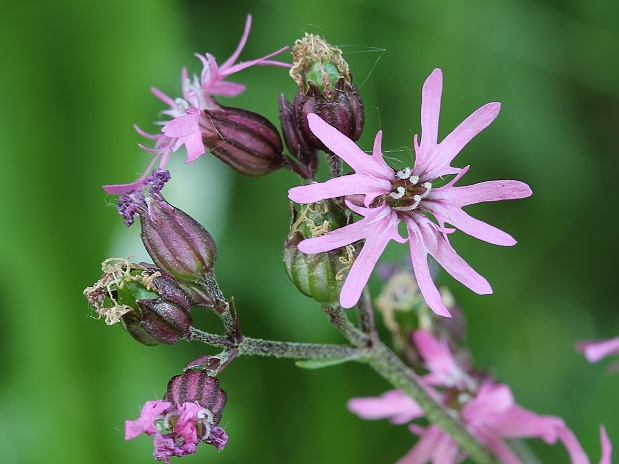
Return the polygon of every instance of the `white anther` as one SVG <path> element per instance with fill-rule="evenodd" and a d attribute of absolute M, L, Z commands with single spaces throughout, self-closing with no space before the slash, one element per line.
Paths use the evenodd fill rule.
<path fill-rule="evenodd" d="M 406 192 L 406 191 L 403 186 L 398 186 L 397 189 L 397 194 L 396 192 L 392 192 L 388 195 L 391 197 L 396 200 L 402 198 Z"/>
<path fill-rule="evenodd" d="M 408 167 L 398 171 L 396 174 L 396 176 L 400 179 L 404 180 L 409 178 L 411 174 L 411 169 Z"/>
<path fill-rule="evenodd" d="M 419 181 L 419 176 L 411 176 L 409 179 L 412 185 L 416 185 Z"/>

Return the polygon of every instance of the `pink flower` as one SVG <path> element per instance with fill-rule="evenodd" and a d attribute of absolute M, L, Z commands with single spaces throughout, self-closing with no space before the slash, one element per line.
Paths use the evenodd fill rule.
<path fill-rule="evenodd" d="M 142 433 L 150 436 L 155 434 L 154 441 L 155 446 L 154 457 L 158 460 L 162 460 L 169 464 L 169 456 L 182 456 L 195 453 L 197 446 L 200 442 L 211 444 L 219 450 L 223 449 L 227 441 L 227 436 L 224 430 L 217 426 L 218 421 L 210 410 L 192 402 L 185 402 L 178 406 L 171 402 L 156 400 L 147 402 L 143 408 L 140 417 L 134 421 L 126 421 L 125 430 L 125 440 L 133 439 Z"/>
<path fill-rule="evenodd" d="M 414 341 L 430 373 L 421 379 L 429 392 L 460 418 L 466 429 L 503 463 L 517 464 L 521 462 L 512 449 L 505 443 L 505 439 L 537 437 L 552 445 L 560 440 L 566 448 L 573 464 L 589 464 L 588 459 L 577 439 L 560 418 L 551 416 L 540 416 L 517 405 L 509 387 L 503 384 L 496 384 L 487 378 L 481 381 L 471 376 L 460 368 L 445 344 L 427 332 L 419 330 L 414 333 Z M 465 455 L 452 438 L 435 425 L 425 428 L 412 423 L 408 428 L 420 438 L 413 448 L 398 463 L 403 464 L 422 464 L 428 462 L 447 464 L 461 462 Z M 399 424 L 422 417 L 424 412 L 414 401 L 398 391 L 390 391 L 377 398 L 357 398 L 349 400 L 348 409 L 363 418 L 369 419 L 390 418 L 393 423 Z M 611 445 L 603 426 L 601 430 L 602 448 L 602 464 L 610 464 Z"/>
<path fill-rule="evenodd" d="M 437 142 L 442 83 L 441 69 L 435 69 L 424 83 L 422 94 L 421 119 L 422 135 L 421 142 L 414 138 L 415 159 L 414 166 L 395 171 L 385 163 L 381 150 L 382 132 L 377 133 L 371 157 L 366 154 L 349 139 L 314 114 L 308 116 L 310 129 L 325 145 L 353 168 L 354 174 L 331 179 L 325 182 L 291 188 L 288 197 L 298 203 L 310 203 L 325 199 L 353 195 L 364 195 L 363 207 L 346 200 L 348 207 L 364 218 L 360 221 L 318 237 L 305 240 L 298 245 L 302 252 L 312 254 L 325 252 L 365 238 L 365 243 L 346 280 L 340 296 L 340 304 L 347 309 L 356 304 L 380 255 L 391 240 L 403 243 L 408 241 L 415 275 L 421 292 L 431 309 L 437 314 L 446 317 L 450 316 L 430 275 L 427 255 L 433 256 L 453 277 L 478 294 L 492 293 L 490 285 L 459 256 L 449 243 L 448 234 L 456 231 L 449 224 L 476 238 L 496 245 L 509 246 L 517 243 L 510 235 L 465 213 L 462 208 L 469 205 L 484 202 L 524 198 L 532 194 L 527 184 L 512 180 L 492 181 L 466 186 L 453 186 L 469 169 L 452 167 L 451 162 L 464 146 L 495 119 L 499 111 L 500 103 L 489 103 L 475 111 L 441 142 Z M 399 236 L 398 225 L 400 221 L 406 225 L 408 238 Z M 436 187 L 442 176 L 455 175 L 447 184 Z M 435 217 L 437 224 L 429 219 L 428 214 Z"/>
<path fill-rule="evenodd" d="M 173 99 L 155 88 L 150 88 L 156 97 L 168 105 L 169 109 L 161 112 L 173 119 L 169 121 L 161 121 L 156 124 L 163 125 L 161 133 L 153 135 L 146 133 L 136 126 L 136 129 L 140 135 L 155 141 L 155 148 L 149 148 L 139 145 L 146 151 L 154 155 L 143 174 L 134 182 L 127 184 L 107 185 L 103 187 L 108 194 L 122 194 L 142 187 L 145 179 L 157 161 L 159 169 L 164 169 L 170 154 L 185 146 L 187 153 L 186 163 L 193 162 L 207 151 L 201 138 L 213 132 L 213 127 L 205 111 L 216 109 L 221 107 L 213 97 L 215 95 L 230 97 L 237 96 L 245 90 L 245 85 L 226 81 L 228 77 L 242 70 L 255 65 L 271 65 L 289 68 L 290 64 L 268 59 L 285 51 L 289 47 L 284 47 L 259 59 L 235 64 L 247 40 L 251 25 L 251 15 L 248 15 L 243 35 L 239 44 L 233 54 L 219 67 L 213 55 L 207 53 L 203 55 L 195 54 L 203 62 L 203 69 L 199 78 L 195 74 L 192 81 L 189 77 L 187 70 L 183 69 L 181 74 L 182 98 Z"/>
<path fill-rule="evenodd" d="M 170 463 L 169 456 L 183 456 L 196 453 L 197 444 L 204 443 L 212 445 L 220 451 L 225 447 L 228 438 L 225 431 L 218 426 L 227 398 L 225 391 L 220 388 L 218 380 L 209 376 L 206 370 L 190 370 L 171 379 L 168 384 L 168 388 L 163 400 L 150 401 L 145 404 L 138 419 L 134 421 L 126 421 L 125 432 L 125 440 L 133 439 L 142 433 L 150 436 L 154 434 L 154 458 Z"/>
<path fill-rule="evenodd" d="M 596 362 L 610 355 L 619 354 L 619 337 L 618 337 L 606 340 L 597 340 L 581 341 L 576 344 L 576 348 L 583 353 L 589 362 Z"/>

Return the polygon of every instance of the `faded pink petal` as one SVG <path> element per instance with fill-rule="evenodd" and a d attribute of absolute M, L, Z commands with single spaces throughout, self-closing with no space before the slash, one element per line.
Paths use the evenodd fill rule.
<path fill-rule="evenodd" d="M 454 464 L 460 462 L 458 446 L 452 438 L 435 425 L 424 428 L 411 423 L 410 430 L 419 436 L 419 440 L 411 450 L 396 463 L 399 464 L 425 464 L 429 462 L 437 464 Z"/>
<path fill-rule="evenodd" d="M 576 348 L 583 353 L 589 362 L 596 362 L 610 355 L 619 354 L 619 337 L 618 337 L 606 340 L 599 340 L 581 341 L 576 344 Z"/>
<path fill-rule="evenodd" d="M 422 91 L 421 121 L 422 133 L 421 142 L 416 148 L 416 157 L 414 174 L 425 180 L 427 178 L 436 178 L 440 176 L 457 173 L 457 169 L 451 168 L 450 163 L 469 141 L 489 125 L 498 115 L 500 108 L 500 103 L 490 103 L 483 106 L 474 112 L 452 131 L 441 143 L 437 143 L 438 135 L 438 128 L 442 89 L 442 82 L 443 78 L 441 70 L 436 68 L 425 81 Z"/>
<path fill-rule="evenodd" d="M 125 422 L 125 440 L 129 440 L 134 438 L 143 433 L 150 435 L 157 433 L 157 430 L 154 425 L 155 420 L 166 410 L 172 406 L 172 403 L 156 400 L 146 402 L 142 409 L 140 416 L 137 420 Z"/>
<path fill-rule="evenodd" d="M 317 115 L 312 113 L 307 116 L 309 126 L 312 131 L 331 151 L 335 153 L 347 163 L 354 170 L 356 174 L 361 174 L 376 178 L 380 181 L 387 180 L 391 182 L 395 179 L 393 170 L 384 161 L 380 147 L 380 143 L 382 138 L 382 131 L 378 132 L 375 140 L 373 156 L 368 155 L 364 152 L 351 140 L 332 126 L 327 123 Z M 387 192 L 390 191 L 390 184 L 387 188 Z"/>
<path fill-rule="evenodd" d="M 402 220 L 406 223 L 409 234 L 409 241 L 414 272 L 421 292 L 428 306 L 437 314 L 447 317 L 451 317 L 449 312 L 443 303 L 441 296 L 430 274 L 427 254 L 431 255 L 456 279 L 478 294 L 487 294 L 492 292 L 491 288 L 487 281 L 467 264 L 455 251 L 438 230 L 437 226 L 426 217 L 419 213 L 415 213 L 403 217 Z"/>
<path fill-rule="evenodd" d="M 230 57 L 219 67 L 213 55 L 207 53 L 205 56 L 197 55 L 205 65 L 200 79 L 202 88 L 206 94 L 233 97 L 238 95 L 245 90 L 245 85 L 233 83 L 222 81 L 227 77 L 249 67 L 256 65 L 271 65 L 289 68 L 291 64 L 270 60 L 268 59 L 279 54 L 288 49 L 288 47 L 284 47 L 261 58 L 246 62 L 235 64 L 245 45 L 251 28 L 252 16 L 248 15 L 246 21 L 244 32 L 236 49 Z"/>
<path fill-rule="evenodd" d="M 563 443 L 569 454 L 572 464 L 590 464 L 589 458 L 584 451 L 580 443 L 571 430 L 566 427 L 561 430 L 560 429 L 559 438 Z"/>
<path fill-rule="evenodd" d="M 483 182 L 466 186 L 451 187 L 455 190 L 451 196 L 459 207 L 485 202 L 490 202 L 525 198 L 531 196 L 532 192 L 529 186 L 522 182 L 514 180 L 498 180 Z M 441 189 L 438 188 L 433 192 L 436 196 Z"/>
<path fill-rule="evenodd" d="M 604 426 L 600 426 L 600 430 L 601 444 L 602 454 L 600 464 L 612 464 L 611 460 L 612 456 L 612 445 L 608 436 L 606 430 Z"/>
<path fill-rule="evenodd" d="M 185 444 L 195 444 L 199 441 L 196 430 L 195 423 L 200 420 L 199 413 L 203 410 L 200 406 L 194 403 L 186 402 L 179 407 L 179 411 L 180 415 L 175 425 L 174 432 L 182 437 Z"/>
<path fill-rule="evenodd" d="M 465 145 L 484 129 L 497 117 L 500 109 L 500 103 L 488 103 L 477 110 L 456 127 L 439 145 L 440 156 L 434 156 L 426 169 L 426 175 L 431 178 L 435 178 L 441 175 L 444 168 L 448 166 L 458 153 L 463 149 Z"/>
<path fill-rule="evenodd" d="M 421 130 L 422 136 L 420 144 L 420 149 L 417 155 L 416 164 L 425 165 L 429 162 L 428 158 L 435 150 L 438 143 L 438 131 L 442 89 L 442 82 L 443 78 L 441 69 L 436 68 L 425 81 L 422 90 L 421 117 Z"/>
<path fill-rule="evenodd" d="M 353 307 L 359 299 L 380 256 L 390 241 L 399 239 L 399 235 L 397 229 L 398 220 L 396 215 L 388 209 L 386 211 L 374 216 L 369 216 L 365 219 L 372 227 L 371 231 L 366 229 L 365 242 L 361 251 L 349 271 L 349 275 L 344 284 L 341 291 L 340 300 L 342 307 L 347 308 Z"/>
<path fill-rule="evenodd" d="M 349 400 L 348 405 L 349 411 L 364 419 L 372 420 L 389 418 L 393 424 L 402 424 L 424 416 L 423 410 L 408 396 L 398 390 L 392 390 L 384 393 L 379 397 L 355 398 Z"/>
<path fill-rule="evenodd" d="M 316 202 L 324 199 L 357 194 L 362 194 L 369 192 L 370 197 L 375 197 L 383 193 L 388 193 L 391 188 L 391 182 L 386 180 L 379 182 L 374 178 L 357 174 L 352 174 L 330 179 L 322 183 L 315 183 L 303 186 L 294 187 L 289 190 L 289 198 L 294 202 L 303 204 Z"/>
<path fill-rule="evenodd" d="M 196 108 L 189 108 L 186 114 L 173 119 L 163 126 L 162 131 L 166 136 L 180 138 L 178 137 L 183 137 L 200 132 L 200 127 L 199 123 L 200 117 L 200 111 Z"/>
<path fill-rule="evenodd" d="M 423 296 L 425 301 L 428 305 L 437 315 L 450 318 L 452 316 L 442 301 L 442 298 L 432 278 L 430 273 L 427 255 L 427 250 L 424 244 L 420 233 L 411 233 L 410 229 L 414 227 L 412 222 L 409 226 L 409 243 L 414 274 L 420 291 Z"/>
<path fill-rule="evenodd" d="M 414 342 L 430 373 L 423 378 L 425 383 L 433 385 L 439 385 L 449 387 L 456 387 L 464 389 L 473 387 L 472 380 L 460 367 L 453 356 L 446 340 L 438 340 L 429 332 L 422 330 L 416 330 L 412 336 Z"/>

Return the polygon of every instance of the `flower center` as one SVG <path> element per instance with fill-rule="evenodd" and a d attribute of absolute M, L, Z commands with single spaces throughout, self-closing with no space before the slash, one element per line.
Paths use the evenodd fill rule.
<path fill-rule="evenodd" d="M 391 193 L 382 196 L 387 204 L 399 211 L 411 211 L 418 208 L 422 200 L 428 196 L 432 188 L 432 183 L 426 182 L 419 184 L 419 176 L 413 176 L 411 168 L 407 167 L 396 172 L 396 181 L 393 183 Z"/>

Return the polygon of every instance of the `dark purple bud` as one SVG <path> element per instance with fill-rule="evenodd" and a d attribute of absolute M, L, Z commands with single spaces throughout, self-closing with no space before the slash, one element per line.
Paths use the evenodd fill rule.
<path fill-rule="evenodd" d="M 316 172 L 318 163 L 318 151 L 314 146 L 308 143 L 305 137 L 301 134 L 295 114 L 293 105 L 289 102 L 283 94 L 280 94 L 279 101 L 280 113 L 280 123 L 282 128 L 283 138 L 288 150 L 307 170 L 308 177 L 313 177 Z"/>
<path fill-rule="evenodd" d="M 362 132 L 364 121 L 364 112 L 362 102 L 357 89 L 352 82 L 352 75 L 349 70 L 348 65 L 341 55 L 341 50 L 331 45 L 319 37 L 306 33 L 305 38 L 297 40 L 292 50 L 293 58 L 293 66 L 290 71 L 291 76 L 299 86 L 293 105 L 294 111 L 294 117 L 301 136 L 306 139 L 306 144 L 317 149 L 326 150 L 325 146 L 312 133 L 307 122 L 307 115 L 311 113 L 317 114 L 324 120 L 354 141 L 358 140 Z"/>
<path fill-rule="evenodd" d="M 275 126 L 268 120 L 259 114 L 239 108 L 221 106 L 217 108 L 204 111 L 203 143 L 209 151 L 238 172 L 248 176 L 261 176 L 283 167 L 285 163 L 282 140 Z"/>
<path fill-rule="evenodd" d="M 213 414 L 212 426 L 219 424 L 227 399 L 227 395 L 225 391 L 219 387 L 219 382 L 217 378 L 209 376 L 207 370 L 189 370 L 180 375 L 174 377 L 169 381 L 164 400 L 179 405 L 189 402 L 197 404 L 203 408 L 210 410 Z"/>
<path fill-rule="evenodd" d="M 141 237 L 147 251 L 158 268 L 183 284 L 197 304 L 204 306 L 212 306 L 213 302 L 211 297 L 204 289 L 205 278 L 211 274 L 216 260 L 216 248 L 214 240 L 205 228 L 193 218 L 181 210 L 171 205 L 162 197 L 161 190 L 163 183 L 158 182 L 167 171 L 156 170 L 151 178 L 153 182 L 146 185 L 147 192 L 135 191 L 122 195 L 119 200 L 119 211 L 125 219 L 125 223 L 129 225 L 133 222 L 133 215 L 139 215 L 141 224 Z"/>
<path fill-rule="evenodd" d="M 329 124 L 354 141 L 358 140 L 362 133 L 364 121 L 364 113 L 362 103 L 356 87 L 342 78 L 336 82 L 334 98 L 330 100 L 326 95 L 314 82 L 309 82 L 308 90 L 305 94 L 299 90 L 295 96 L 294 105 L 295 115 L 300 132 L 310 145 L 327 152 L 326 147 L 310 130 L 307 120 L 307 114 L 314 113 L 318 115 Z"/>

